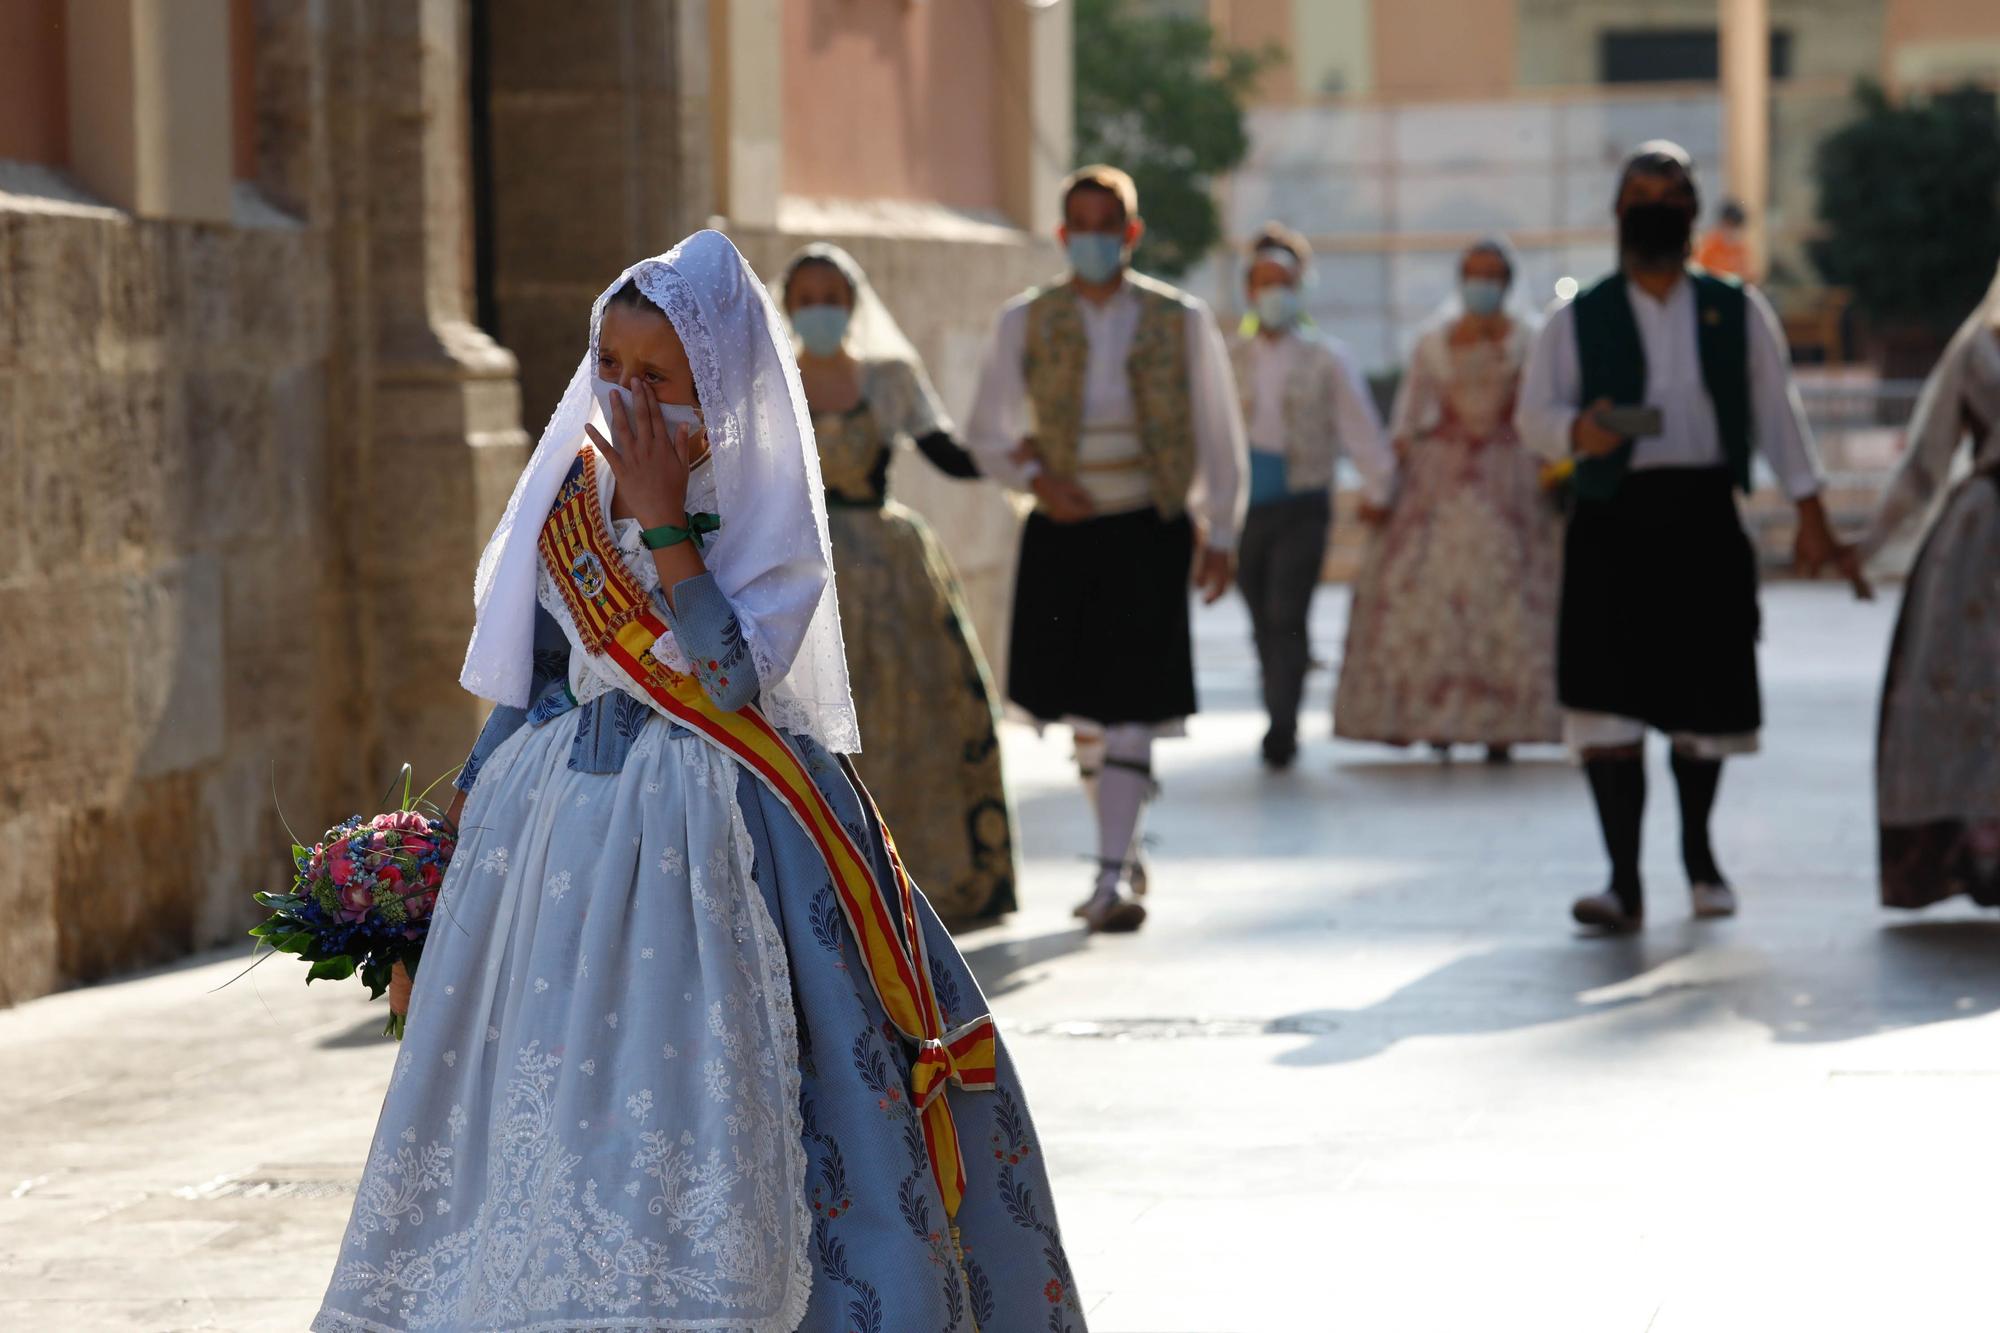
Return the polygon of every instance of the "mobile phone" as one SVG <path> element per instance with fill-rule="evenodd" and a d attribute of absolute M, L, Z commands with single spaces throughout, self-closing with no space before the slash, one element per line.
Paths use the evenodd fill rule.
<path fill-rule="evenodd" d="M 1594 415 L 1595 424 L 1627 440 L 1659 435 L 1663 430 L 1662 410 L 1653 406 L 1613 406 L 1596 411 Z"/>

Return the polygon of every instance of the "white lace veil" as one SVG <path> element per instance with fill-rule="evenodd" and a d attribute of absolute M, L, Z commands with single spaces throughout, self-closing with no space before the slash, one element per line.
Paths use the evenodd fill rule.
<path fill-rule="evenodd" d="M 843 348 L 860 363 L 898 362 L 920 367 L 919 355 L 869 281 L 863 269 L 845 249 L 823 240 L 805 245 L 789 257 L 771 288 L 773 300 L 782 313 L 785 308 L 785 294 L 794 274 L 803 264 L 816 261 L 830 264 L 845 278 L 854 297 Z"/>
<path fill-rule="evenodd" d="M 762 688 L 762 708 L 778 727 L 811 736 L 832 752 L 860 749 L 838 617 L 818 455 L 793 353 L 780 316 L 748 264 L 725 235 L 704 229 L 663 254 L 632 265 L 598 297 L 591 312 L 590 343 L 485 549 L 475 580 L 476 621 L 460 684 L 478 696 L 519 707 L 528 703 L 539 532 L 590 419 L 599 327 L 606 302 L 628 279 L 669 318 L 687 350 L 711 445 L 721 528 L 706 548 L 706 563 L 738 615 Z"/>

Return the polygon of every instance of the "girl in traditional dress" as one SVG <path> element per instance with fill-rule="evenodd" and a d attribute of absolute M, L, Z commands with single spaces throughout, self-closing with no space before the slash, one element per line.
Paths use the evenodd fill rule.
<path fill-rule="evenodd" d="M 1491 760 L 1504 762 L 1514 744 L 1561 739 L 1561 719 L 1555 695 L 1555 622 L 1560 566 L 1560 521 L 1540 486 L 1538 463 L 1522 445 L 1512 422 L 1517 386 L 1533 332 L 1526 318 L 1506 306 L 1517 273 L 1512 251 L 1500 240 L 1484 240 L 1462 254 L 1457 298 L 1418 339 L 1392 413 L 1391 433 L 1401 460 L 1401 483 L 1392 508 L 1381 522 L 1356 582 L 1335 709 L 1336 735 L 1401 745 L 1426 740 L 1446 755 L 1452 743 L 1483 743 Z"/>
<path fill-rule="evenodd" d="M 1908 579 L 1888 663 L 1878 733 L 1877 784 L 1882 902 L 1889 907 L 1918 908 L 1964 892 L 1984 906 L 2000 906 L 2000 599 L 1994 595 L 2000 575 L 2000 333 L 2000 275 L 1986 299 L 1960 329 L 1925 385 L 1913 417 L 1903 458 L 1876 512 L 1861 549 L 1871 555 L 1927 513 L 1962 445 L 1970 449 L 1972 470 L 1945 498 Z"/>
<path fill-rule="evenodd" d="M 910 871 L 941 915 L 954 923 L 999 915 L 1015 906 L 1012 821 L 1002 774 L 994 687 L 948 558 L 920 516 L 888 497 L 888 473 L 894 449 L 907 439 L 946 476 L 975 479 L 980 471 L 957 441 L 920 360 L 853 257 L 838 247 L 820 242 L 797 251 L 784 270 L 777 292 L 792 321 L 801 375 L 818 443 L 836 578 L 858 718 L 868 745 L 858 764 Z"/>
<path fill-rule="evenodd" d="M 330 1332 L 700 1330 L 733 1332 L 1082 1329 L 1029 1112 L 971 974 L 924 900 L 911 889 L 871 805 L 841 757 L 859 743 L 841 644 L 816 455 L 796 366 L 767 293 L 726 237 L 704 231 L 619 276 L 593 309 L 590 346 L 481 559 L 463 684 L 499 705 L 466 766 L 462 833 L 409 1004 L 409 1024 L 327 1298 L 313 1328 Z"/>

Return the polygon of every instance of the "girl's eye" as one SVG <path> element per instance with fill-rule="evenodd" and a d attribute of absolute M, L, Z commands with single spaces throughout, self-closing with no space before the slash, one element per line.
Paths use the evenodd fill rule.
<path fill-rule="evenodd" d="M 646 372 L 646 378 L 649 383 L 657 384 L 663 382 L 664 377 L 655 372 Z"/>

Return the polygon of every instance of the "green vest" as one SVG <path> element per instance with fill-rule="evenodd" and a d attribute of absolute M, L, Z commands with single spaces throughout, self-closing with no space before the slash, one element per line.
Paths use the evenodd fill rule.
<path fill-rule="evenodd" d="M 1724 454 L 1736 485 L 1747 493 L 1751 487 L 1752 424 L 1748 358 L 1748 302 L 1740 281 L 1691 269 L 1687 274 L 1696 301 L 1698 350 L 1703 384 L 1713 404 Z M 1618 406 L 1641 406 L 1645 403 L 1647 372 L 1642 342 L 1623 273 L 1614 272 L 1575 298 L 1573 316 L 1582 385 L 1579 403 L 1588 404 L 1605 397 Z M 1578 460 L 1574 476 L 1574 488 L 1579 497 L 1602 500 L 1614 494 L 1629 466 L 1633 445 L 1629 442 L 1604 457 Z"/>
<path fill-rule="evenodd" d="M 1190 298 L 1170 286 L 1128 271 L 1125 280 L 1141 299 L 1141 313 L 1126 364 L 1139 438 L 1150 470 L 1155 506 L 1169 519 L 1183 513 L 1196 470 L 1185 329 Z M 1088 338 L 1073 288 L 1065 281 L 1038 290 L 1028 303 L 1023 373 L 1035 420 L 1035 442 L 1043 465 L 1056 477 L 1074 477 L 1079 456 Z"/>

